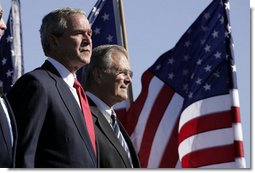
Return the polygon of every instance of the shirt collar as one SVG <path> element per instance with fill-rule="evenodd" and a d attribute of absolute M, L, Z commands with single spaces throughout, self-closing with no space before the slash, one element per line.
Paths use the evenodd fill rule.
<path fill-rule="evenodd" d="M 47 59 L 57 70 L 65 82 L 71 87 L 73 87 L 74 81 L 76 76 L 75 76 L 63 65 L 54 59 L 50 57 L 47 58 Z"/>
<path fill-rule="evenodd" d="M 110 107 L 106 104 L 100 99 L 96 96 L 90 92 L 88 91 L 86 91 L 87 96 L 95 103 L 97 107 L 100 111 L 105 117 L 110 124 L 112 120 L 111 121 L 111 116 L 113 109 L 114 108 Z"/>

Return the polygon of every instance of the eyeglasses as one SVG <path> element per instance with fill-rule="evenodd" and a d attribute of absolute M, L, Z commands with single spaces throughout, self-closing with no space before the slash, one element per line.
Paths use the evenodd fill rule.
<path fill-rule="evenodd" d="M 133 75 L 133 72 L 130 70 L 124 69 L 120 69 L 116 71 L 116 75 L 123 74 L 121 75 L 128 76 L 129 75 L 132 79 Z"/>
<path fill-rule="evenodd" d="M 126 77 L 129 76 L 132 78 L 133 76 L 133 72 L 131 70 L 125 69 L 112 69 L 108 70 L 110 69 L 106 70 L 105 68 L 104 72 L 109 73 L 113 73 L 117 76 L 118 75 L 122 75 Z"/>

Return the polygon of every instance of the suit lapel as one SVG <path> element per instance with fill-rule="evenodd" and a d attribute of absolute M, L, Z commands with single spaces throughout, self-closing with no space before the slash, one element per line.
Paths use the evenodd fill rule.
<path fill-rule="evenodd" d="M 127 145 L 128 145 L 132 160 L 134 168 L 136 167 L 138 168 L 140 167 L 140 163 L 138 158 L 137 155 L 136 151 L 132 142 L 127 132 L 122 124 L 119 120 L 117 120 L 119 124 L 120 130 L 122 133 L 126 141 Z"/>
<path fill-rule="evenodd" d="M 12 160 L 15 160 L 16 158 L 16 154 L 17 140 L 18 136 L 17 127 L 15 119 L 14 114 L 8 101 L 6 97 L 4 95 L 3 98 L 5 101 L 8 111 L 8 112 L 11 122 L 12 131 L 13 135 L 13 139 L 12 154 L 12 158 L 13 158 Z M 15 162 L 13 161 L 13 167 L 15 167 Z"/>
<path fill-rule="evenodd" d="M 10 158 L 12 154 L 11 155 L 12 151 L 12 147 L 11 140 L 10 131 L 7 119 L 5 116 L 6 115 L 3 109 L 2 105 L 0 105 L 0 129 L 2 132 L 4 139 L 0 139 L 5 141 L 8 151 Z"/>
<path fill-rule="evenodd" d="M 126 165 L 126 167 L 131 167 L 131 166 L 126 153 L 124 149 L 121 145 L 108 122 L 104 116 L 100 111 L 95 105 L 92 100 L 88 98 L 90 105 L 90 107 L 92 114 L 94 122 L 94 123 L 99 129 L 106 137 L 109 141 L 115 147 L 123 161 Z"/>
<path fill-rule="evenodd" d="M 49 73 L 49 74 L 56 82 L 56 86 L 60 96 L 62 100 L 69 112 L 79 132 L 79 133 L 88 149 L 89 152 L 94 161 L 96 162 L 95 159 L 95 155 L 91 141 L 87 139 L 90 139 L 86 126 L 81 109 L 80 108 L 75 99 L 68 86 L 64 81 L 53 65 L 47 61 L 43 64 L 42 68 L 46 69 Z"/>

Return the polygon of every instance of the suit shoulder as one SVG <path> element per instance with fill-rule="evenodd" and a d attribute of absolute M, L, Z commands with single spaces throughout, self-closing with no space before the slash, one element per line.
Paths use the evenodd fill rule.
<path fill-rule="evenodd" d="M 46 83 L 47 80 L 52 79 L 52 77 L 50 77 L 49 72 L 41 68 L 36 68 L 38 69 L 34 69 L 34 70 L 27 73 L 26 73 L 19 78 L 15 84 L 21 82 L 23 83 L 26 82 L 30 81 L 28 82 L 36 81 L 40 83 L 43 82 L 41 83 Z"/>
<path fill-rule="evenodd" d="M 7 96 L 11 95 L 15 96 L 18 93 L 24 94 L 27 93 L 36 92 L 40 92 L 42 93 L 48 90 L 49 86 L 52 82 L 53 85 L 55 82 L 49 75 L 46 71 L 40 68 L 38 68 L 30 72 L 26 73 L 19 78 L 15 83 L 7 95 Z"/>
<path fill-rule="evenodd" d="M 23 78 L 23 76 L 26 77 L 34 77 L 35 78 L 48 75 L 47 71 L 41 68 L 38 68 L 34 69 L 34 70 L 27 73 L 22 76 Z"/>

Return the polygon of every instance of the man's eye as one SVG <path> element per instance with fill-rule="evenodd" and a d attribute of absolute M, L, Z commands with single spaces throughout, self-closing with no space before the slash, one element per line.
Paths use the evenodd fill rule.
<path fill-rule="evenodd" d="M 128 76 L 129 75 L 132 79 L 133 75 L 133 72 L 129 70 L 121 70 L 120 72 L 119 70 L 119 74 L 124 74 L 122 75 Z"/>
<path fill-rule="evenodd" d="M 92 31 L 88 31 L 90 32 L 87 32 L 87 35 L 91 37 L 92 37 Z"/>

